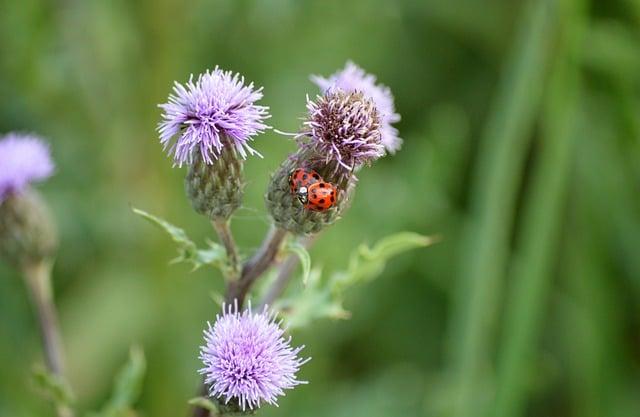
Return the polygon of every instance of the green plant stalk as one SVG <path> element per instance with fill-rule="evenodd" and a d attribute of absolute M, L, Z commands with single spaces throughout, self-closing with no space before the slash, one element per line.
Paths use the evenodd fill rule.
<path fill-rule="evenodd" d="M 42 260 L 28 262 L 22 267 L 24 280 L 32 303 L 35 308 L 42 339 L 45 362 L 52 375 L 64 379 L 64 358 L 62 344 L 62 339 L 60 333 L 57 314 L 53 299 L 53 292 L 51 284 L 51 274 L 52 264 L 50 260 L 40 259 Z M 74 413 L 66 404 L 56 404 L 56 410 L 59 417 L 73 417 Z"/>
<path fill-rule="evenodd" d="M 483 136 L 472 200 L 473 219 L 467 234 L 467 251 L 462 252 L 460 284 L 455 301 L 449 342 L 452 348 L 452 363 L 455 416 L 477 416 L 480 404 L 479 390 L 483 368 L 488 363 L 491 338 L 495 320 L 495 310 L 500 298 L 503 276 L 509 253 L 509 242 L 519 184 L 533 124 L 538 109 L 550 48 L 555 21 L 551 2 L 547 0 L 535 0 L 526 6 L 514 48 Z"/>
<path fill-rule="evenodd" d="M 212 225 L 218 236 L 226 251 L 229 268 L 229 272 L 225 278 L 230 281 L 237 279 L 240 272 L 240 264 L 237 246 L 230 227 L 230 223 L 228 219 L 216 219 L 211 221 Z"/>
<path fill-rule="evenodd" d="M 555 66 L 552 72 L 548 89 L 549 93 L 545 107 L 543 133 L 540 155 L 534 171 L 530 193 L 526 197 L 522 231 L 519 236 L 519 252 L 516 256 L 513 271 L 513 285 L 504 314 L 506 322 L 499 358 L 495 401 L 489 415 L 497 417 L 515 417 L 523 414 L 533 356 L 547 301 L 553 266 L 559 245 L 558 234 L 565 206 L 568 177 L 573 155 L 579 99 L 579 52 L 584 31 L 583 0 L 561 0 L 560 5 L 560 20 L 563 24 Z"/>

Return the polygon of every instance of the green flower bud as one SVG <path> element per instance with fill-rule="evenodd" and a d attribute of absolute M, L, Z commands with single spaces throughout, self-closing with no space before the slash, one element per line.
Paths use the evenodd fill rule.
<path fill-rule="evenodd" d="M 0 256 L 13 265 L 18 267 L 52 257 L 55 253 L 58 243 L 56 230 L 47 206 L 40 196 L 34 190 L 25 190 L 21 193 L 8 196 L 0 205 Z"/>
<path fill-rule="evenodd" d="M 327 165 L 325 161 L 313 155 L 310 149 L 301 149 L 284 161 L 272 176 L 265 198 L 267 208 L 276 225 L 277 226 L 296 235 L 309 235 L 317 233 L 326 227 L 334 223 L 348 207 L 355 188 L 355 179 L 353 175 L 347 177 L 331 163 Z M 339 193 L 337 202 L 327 211 L 319 212 L 305 209 L 298 199 L 290 190 L 289 177 L 294 170 L 301 167 L 315 170 L 322 176 L 324 180 L 333 184 L 338 187 Z"/>
<path fill-rule="evenodd" d="M 227 220 L 235 210 L 241 206 L 242 202 L 244 185 L 243 174 L 243 161 L 239 159 L 236 149 L 231 144 L 226 143 L 217 159 L 211 164 L 206 163 L 199 152 L 194 156 L 194 162 L 190 165 L 185 181 L 186 193 L 195 211 L 206 216 L 211 220 Z"/>

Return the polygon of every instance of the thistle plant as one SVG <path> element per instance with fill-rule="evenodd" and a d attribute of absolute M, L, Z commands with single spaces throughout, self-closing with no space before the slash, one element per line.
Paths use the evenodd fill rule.
<path fill-rule="evenodd" d="M 163 112 L 158 128 L 161 144 L 177 168 L 187 164 L 186 193 L 195 211 L 211 220 L 220 243 L 209 242 L 207 247 L 199 248 L 182 229 L 141 210 L 134 211 L 167 232 L 178 246 L 179 260 L 190 263 L 195 269 L 208 265 L 220 269 L 227 283 L 220 314 L 205 329 L 200 355 L 203 365 L 199 372 L 204 376 L 202 395 L 191 400 L 194 416 L 247 414 L 256 412 L 263 404 L 275 404 L 285 391 L 305 383 L 298 378 L 301 366 L 309 360 L 299 357 L 301 348 L 293 348 L 287 332 L 321 318 L 347 318 L 349 314 L 342 305 L 343 291 L 378 276 L 389 258 L 408 249 L 427 246 L 433 239 L 407 232 L 387 237 L 372 247 L 363 245 L 354 252 L 347 268 L 323 279 L 319 269 L 313 268 L 308 250 L 321 232 L 345 214 L 353 198 L 357 182 L 356 174 L 380 158 L 399 149 L 401 142 L 391 124 L 399 120 L 390 90 L 375 83 L 375 78 L 349 62 L 345 69 L 328 78 L 312 77 L 322 90 L 314 99 L 307 98 L 307 114 L 298 133 L 293 134 L 295 149 L 273 173 L 265 195 L 266 208 L 273 222 L 260 247 L 250 256 L 239 250 L 230 227 L 233 214 L 242 204 L 244 180 L 243 165 L 250 162 L 247 156 L 261 156 L 253 147 L 254 138 L 267 131 L 268 108 L 257 104 L 262 97 L 262 88 L 255 88 L 238 74 L 216 68 L 189 80 L 185 86 L 176 83 L 167 103 L 159 105 Z M 300 197 L 307 189 L 292 190 L 291 174 L 298 169 L 313 173 L 309 190 L 327 186 L 338 193 L 331 202 L 323 201 L 323 206 L 311 206 Z M 271 274 L 274 278 L 261 297 L 260 308 L 255 312 L 245 305 L 258 279 Z M 295 274 L 298 262 L 302 265 L 301 280 L 306 287 L 282 298 Z M 308 199 L 318 198 L 310 192 Z"/>

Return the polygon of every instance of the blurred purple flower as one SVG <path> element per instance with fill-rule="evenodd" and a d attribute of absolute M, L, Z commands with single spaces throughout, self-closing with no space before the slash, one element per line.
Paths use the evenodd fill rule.
<path fill-rule="evenodd" d="M 311 148 L 318 157 L 328 164 L 332 161 L 337 162 L 336 171 L 341 167 L 346 177 L 358 167 L 374 160 L 384 155 L 384 148 L 381 142 L 380 119 L 379 114 L 372 100 L 366 97 L 360 92 L 348 92 L 338 89 L 330 89 L 322 96 L 317 96 L 315 102 L 307 98 L 308 119 L 304 122 L 303 130 L 297 137 L 310 137 L 311 139 L 302 143 L 303 147 Z"/>
<path fill-rule="evenodd" d="M 52 175 L 54 169 L 54 165 L 51 159 L 49 147 L 42 139 L 32 134 L 18 133 L 9 133 L 0 139 L 0 203 L 10 194 L 21 192 L 28 185 L 33 182 L 45 179 Z"/>
<path fill-rule="evenodd" d="M 284 395 L 284 389 L 289 389 L 308 382 L 296 380 L 296 374 L 301 366 L 310 359 L 300 359 L 297 354 L 305 347 L 291 348 L 290 344 L 291 338 L 285 339 L 283 335 L 284 331 L 269 313 L 266 306 L 262 313 L 253 313 L 250 306 L 243 312 L 238 312 L 237 303 L 233 305 L 223 305 L 223 315 L 217 315 L 213 328 L 210 323 L 204 333 L 206 343 L 201 348 L 200 358 L 205 366 L 199 372 L 205 376 L 205 383 L 209 385 L 209 396 L 224 399 L 225 405 L 234 398 L 242 410 L 260 407 L 262 401 L 276 405 L 278 396 Z"/>
<path fill-rule="evenodd" d="M 398 130 L 391 125 L 401 120 L 401 116 L 395 112 L 394 98 L 389 88 L 381 84 L 376 84 L 376 78 L 373 74 L 368 74 L 361 68 L 349 60 L 343 69 L 326 78 L 315 75 L 310 78 L 324 93 L 331 88 L 338 88 L 348 92 L 359 91 L 374 101 L 381 118 L 381 139 L 382 143 L 388 152 L 393 153 L 401 148 L 402 139 L 398 137 Z"/>
<path fill-rule="evenodd" d="M 169 147 L 169 154 L 173 156 L 175 164 L 181 167 L 183 163 L 192 164 L 194 152 L 199 151 L 207 164 L 211 164 L 220 154 L 226 142 L 222 136 L 227 137 L 243 158 L 250 154 L 259 154 L 247 144 L 255 136 L 270 127 L 262 122 L 269 117 L 268 107 L 253 104 L 263 97 L 262 88 L 254 89 L 253 82 L 246 86 L 243 77 L 230 71 L 225 72 L 217 67 L 212 71 L 199 75 L 195 83 L 192 75 L 186 86 L 176 82 L 167 103 L 158 105 L 164 110 L 158 128 L 161 142 L 165 150 Z M 171 139 L 178 136 L 175 142 Z"/>

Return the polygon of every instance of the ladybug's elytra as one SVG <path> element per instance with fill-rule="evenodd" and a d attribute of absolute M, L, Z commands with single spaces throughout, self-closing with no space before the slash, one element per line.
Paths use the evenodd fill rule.
<path fill-rule="evenodd" d="M 304 187 L 308 188 L 312 184 L 323 180 L 316 171 L 302 168 L 298 168 L 292 172 L 289 178 L 289 183 L 291 190 L 292 194 L 298 194 L 298 190 Z"/>
<path fill-rule="evenodd" d="M 322 181 L 320 181 L 310 185 L 305 194 L 301 188 L 298 193 L 299 198 L 306 210 L 317 211 L 325 211 L 331 208 L 336 202 L 338 198 L 338 190 L 333 184 Z"/>
<path fill-rule="evenodd" d="M 338 198 L 338 189 L 332 184 L 324 181 L 316 171 L 299 168 L 292 172 L 289 178 L 289 182 L 292 194 L 295 194 L 298 199 L 303 205 L 305 209 L 312 211 L 325 211 L 331 208 L 336 202 Z"/>

